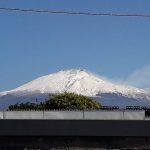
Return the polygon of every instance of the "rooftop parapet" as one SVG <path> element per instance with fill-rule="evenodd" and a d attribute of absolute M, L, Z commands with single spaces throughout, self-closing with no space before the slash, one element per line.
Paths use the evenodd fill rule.
<path fill-rule="evenodd" d="M 0 119 L 18 119 L 23 120 L 21 119 L 46 120 L 145 120 L 145 111 L 143 110 L 109 110 L 88 111 L 62 111 L 55 110 L 51 111 L 6 111 L 0 112 Z"/>

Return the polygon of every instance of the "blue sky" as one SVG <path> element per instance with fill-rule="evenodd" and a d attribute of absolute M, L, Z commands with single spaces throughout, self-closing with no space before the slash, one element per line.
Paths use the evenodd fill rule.
<path fill-rule="evenodd" d="M 23 13 L 12 12 L 14 13 L 0 11 L 0 91 L 11 89 L 23 84 L 37 77 L 64 69 L 77 68 L 84 68 L 111 79 L 129 81 L 136 76 L 138 81 L 138 75 L 140 75 L 141 83 L 136 85 L 136 80 L 132 85 L 144 87 L 144 83 L 149 82 L 150 72 L 150 18 L 144 18 L 112 17 L 84 16 L 61 15 L 53 14 Z M 0 7 L 11 7 L 58 10 L 95 12 L 132 13 L 141 13 L 150 14 L 150 1 L 144 0 L 112 0 L 114 1 L 106 0 L 29 0 L 0 0 Z M 150 87 L 150 83 L 145 86 L 146 87 Z M 145 80 L 142 82 L 143 77 Z"/>

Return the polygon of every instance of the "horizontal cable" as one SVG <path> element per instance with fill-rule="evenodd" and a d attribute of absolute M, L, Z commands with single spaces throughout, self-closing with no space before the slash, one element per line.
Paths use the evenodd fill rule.
<path fill-rule="evenodd" d="M 32 9 L 16 8 L 6 8 L 2 7 L 1 6 L 0 11 L 15 11 L 24 12 L 28 12 L 43 13 L 58 14 L 74 15 L 79 15 L 94 16 L 108 16 L 123 17 L 149 17 L 150 19 L 150 14 L 138 14 L 122 13 L 100 13 L 84 12 L 79 12 L 63 11 L 58 11 L 48 10 Z"/>

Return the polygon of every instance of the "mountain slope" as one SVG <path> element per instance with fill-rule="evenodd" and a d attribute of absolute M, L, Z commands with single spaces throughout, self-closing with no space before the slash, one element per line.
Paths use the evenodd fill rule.
<path fill-rule="evenodd" d="M 47 93 L 61 93 L 66 91 L 69 92 L 73 92 L 89 96 L 94 96 L 99 95 L 101 98 L 101 94 L 108 93 L 116 93 L 114 94 L 119 95 L 132 99 L 141 99 L 150 100 L 150 95 L 148 91 L 147 90 L 139 89 L 134 87 L 115 84 L 104 79 L 103 78 L 96 75 L 87 71 L 79 69 L 72 69 L 70 70 L 62 71 L 38 78 L 28 83 L 13 90 L 0 93 L 0 105 L 2 103 L 1 102 L 6 103 L 7 99 L 12 96 L 13 96 L 12 101 L 16 101 L 14 100 L 18 98 L 22 99 L 17 101 L 27 101 L 29 98 L 37 96 L 39 99 L 40 95 L 44 95 L 44 99 Z M 10 98 L 9 101 L 11 102 Z"/>

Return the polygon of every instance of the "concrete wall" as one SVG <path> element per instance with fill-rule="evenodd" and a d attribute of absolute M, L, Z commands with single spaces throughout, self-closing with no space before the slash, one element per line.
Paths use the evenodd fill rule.
<path fill-rule="evenodd" d="M 92 111 L 93 112 L 89 111 L 85 111 L 84 114 L 84 119 L 89 120 L 123 120 L 123 112 L 121 111 L 94 111 L 96 112 Z"/>
<path fill-rule="evenodd" d="M 5 111 L 4 114 L 4 119 L 43 119 L 43 111 Z"/>
<path fill-rule="evenodd" d="M 132 111 L 128 110 L 122 111 L 104 111 L 100 110 L 102 111 L 8 111 L 0 112 L 0 119 L 35 119 L 56 120 L 145 120 L 145 111 Z"/>
<path fill-rule="evenodd" d="M 144 120 L 145 118 L 145 111 L 124 111 L 124 120 Z"/>
<path fill-rule="evenodd" d="M 3 119 L 3 112 L 0 112 L 0 119 Z"/>
<path fill-rule="evenodd" d="M 77 120 L 83 119 L 83 111 L 44 111 L 44 119 L 61 119 L 66 120 L 64 119 Z"/>

